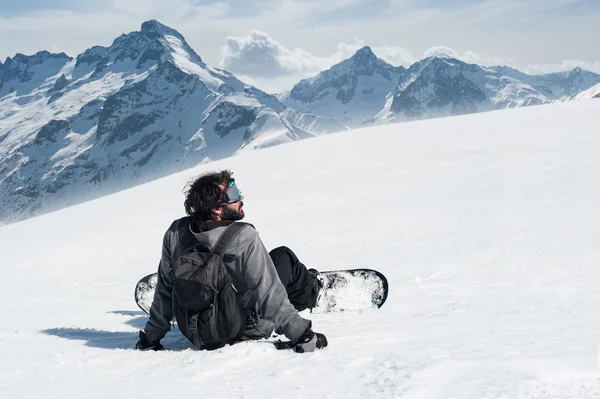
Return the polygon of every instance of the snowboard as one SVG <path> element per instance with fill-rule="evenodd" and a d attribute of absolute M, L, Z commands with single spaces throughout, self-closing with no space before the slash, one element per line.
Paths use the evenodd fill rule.
<path fill-rule="evenodd" d="M 388 294 L 388 283 L 386 277 L 378 271 L 370 269 L 348 269 L 348 270 L 319 271 L 319 278 L 323 284 L 317 302 L 317 306 L 312 309 L 312 313 L 323 313 L 349 311 L 359 311 L 380 308 L 386 301 Z M 152 303 L 157 282 L 157 273 L 152 273 L 139 280 L 135 288 L 135 303 L 148 315 Z"/>

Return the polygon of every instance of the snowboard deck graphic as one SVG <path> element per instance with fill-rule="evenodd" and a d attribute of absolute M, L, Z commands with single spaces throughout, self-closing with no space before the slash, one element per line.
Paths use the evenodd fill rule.
<path fill-rule="evenodd" d="M 348 311 L 356 311 L 379 308 L 385 303 L 388 293 L 388 283 L 386 277 L 378 271 L 370 269 L 349 269 L 347 270 L 321 271 L 318 278 L 323 282 L 323 288 L 320 293 L 316 307 L 310 311 L 314 313 L 322 313 Z M 152 273 L 140 279 L 135 288 L 135 303 L 148 315 L 152 303 L 157 282 L 157 273 Z"/>

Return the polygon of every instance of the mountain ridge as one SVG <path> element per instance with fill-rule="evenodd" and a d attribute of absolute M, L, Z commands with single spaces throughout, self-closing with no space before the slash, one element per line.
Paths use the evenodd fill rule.
<path fill-rule="evenodd" d="M 508 66 L 483 66 L 472 64 L 447 56 L 430 56 L 416 62 L 407 69 L 400 67 L 396 71 L 397 84 L 378 85 L 379 92 L 369 100 L 371 106 L 366 108 L 360 94 L 369 93 L 375 85 L 366 84 L 357 96 L 355 85 L 348 91 L 343 85 L 355 77 L 363 75 L 367 65 L 383 65 L 384 70 L 397 68 L 376 57 L 370 48 L 366 46 L 357 51 L 353 56 L 310 78 L 302 80 L 288 92 L 278 95 L 285 105 L 321 116 L 337 119 L 351 127 L 358 127 L 373 124 L 395 122 L 524 106 L 576 99 L 579 94 L 600 83 L 600 75 L 577 67 L 569 71 L 538 75 L 529 75 Z M 347 117 L 348 114 L 358 115 L 358 118 Z M 339 76 L 347 77 L 341 84 Z"/>

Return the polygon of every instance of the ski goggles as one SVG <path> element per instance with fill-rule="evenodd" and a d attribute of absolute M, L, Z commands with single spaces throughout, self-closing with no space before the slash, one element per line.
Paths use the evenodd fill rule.
<path fill-rule="evenodd" d="M 222 194 L 221 200 L 222 204 L 232 204 L 237 202 L 241 200 L 242 194 L 241 190 L 237 186 L 233 178 L 229 180 L 226 190 Z"/>

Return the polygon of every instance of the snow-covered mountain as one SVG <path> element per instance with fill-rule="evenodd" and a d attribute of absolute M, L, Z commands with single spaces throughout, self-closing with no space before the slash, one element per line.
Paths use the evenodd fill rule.
<path fill-rule="evenodd" d="M 0 218 L 5 222 L 52 210 L 172 173 L 204 161 L 217 159 L 250 149 L 263 148 L 345 128 L 335 121 L 288 110 L 277 98 L 242 82 L 229 72 L 207 66 L 176 30 L 152 20 L 142 24 L 140 31 L 120 35 L 110 47 L 94 46 L 73 59 L 65 54 L 38 53 L 33 56 L 18 55 L 0 64 Z"/>
<path fill-rule="evenodd" d="M 552 92 L 557 99 L 571 99 L 584 91 L 599 83 L 600 83 L 600 75 L 577 67 L 569 71 L 554 73 L 534 77 L 539 83 L 538 84 L 547 86 Z"/>
<path fill-rule="evenodd" d="M 535 105 L 573 99 L 581 92 L 600 82 L 600 75 L 576 68 L 569 72 L 554 73 L 545 75 L 528 75 L 509 67 L 484 67 L 450 58 L 431 57 L 420 61 L 410 67 L 405 81 L 400 84 L 388 109 L 384 109 L 380 117 L 396 121 L 462 114 L 498 109 Z"/>
<path fill-rule="evenodd" d="M 486 96 L 482 89 L 470 79 L 466 77 L 464 73 L 475 75 L 478 71 L 475 66 L 471 67 L 465 64 L 458 67 L 452 60 L 436 57 L 430 57 L 412 65 L 408 72 L 406 79 L 401 82 L 389 104 L 389 110 L 386 117 L 391 113 L 393 119 L 398 116 L 408 119 L 420 119 L 426 116 L 429 111 L 432 116 L 441 116 L 448 113 L 454 115 L 474 112 L 478 111 L 478 105 L 486 100 Z"/>
<path fill-rule="evenodd" d="M 600 83 L 582 92 L 575 97 L 577 99 L 583 99 L 600 98 Z"/>
<path fill-rule="evenodd" d="M 376 57 L 369 47 L 365 46 L 359 50 L 350 58 L 340 63 L 310 79 L 305 79 L 295 85 L 291 91 L 278 97 L 290 108 L 329 117 L 335 119 L 348 126 L 355 127 L 372 123 L 374 116 L 386 105 L 386 97 L 396 89 L 408 71 L 402 67 L 395 67 Z"/>
<path fill-rule="evenodd" d="M 540 104 L 575 99 L 581 93 L 600 83 L 600 75 L 577 68 L 571 71 L 544 75 L 528 75 L 512 68 L 504 66 L 485 67 L 446 57 L 428 57 L 414 64 L 407 70 L 401 67 L 396 68 L 377 58 L 368 47 L 364 47 L 351 58 L 312 78 L 301 81 L 290 92 L 277 96 L 287 105 L 292 108 L 335 119 L 352 127 L 374 123 L 394 122 Z"/>
<path fill-rule="evenodd" d="M 376 57 L 369 47 L 364 47 L 351 57 L 314 77 L 299 82 L 290 92 L 275 96 L 244 83 L 229 72 L 208 66 L 176 30 L 152 20 L 143 23 L 140 31 L 121 35 L 109 47 L 95 46 L 75 57 L 43 51 L 31 56 L 19 54 L 0 63 L 0 220 L 6 223 L 73 204 L 166 175 L 202 162 L 353 127 L 545 103 L 560 100 L 598 97 L 600 75 L 576 68 L 569 72 L 532 76 L 504 66 L 483 67 L 448 58 L 430 57 L 417 62 L 408 69 L 393 66 Z"/>

